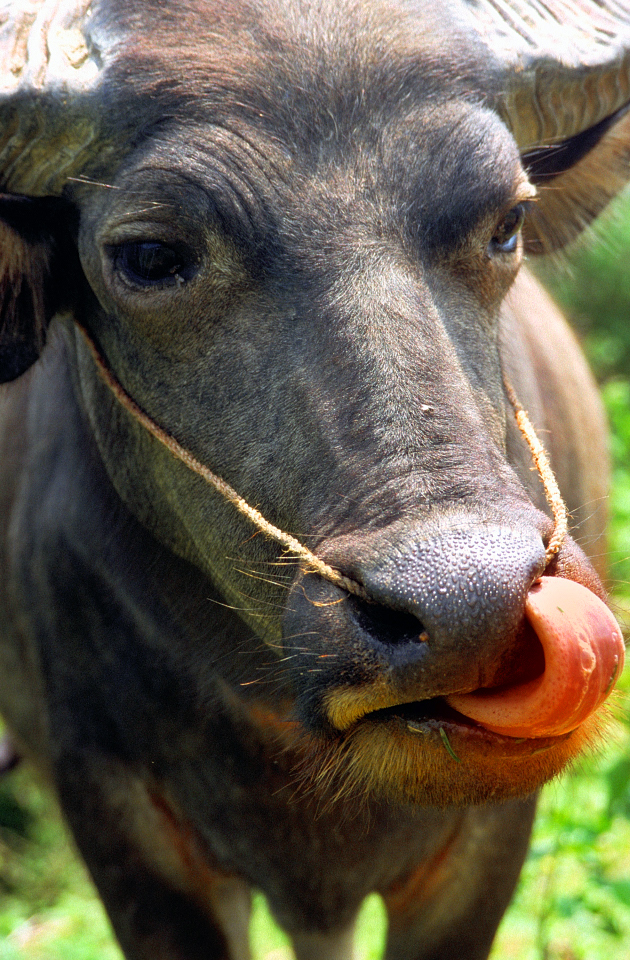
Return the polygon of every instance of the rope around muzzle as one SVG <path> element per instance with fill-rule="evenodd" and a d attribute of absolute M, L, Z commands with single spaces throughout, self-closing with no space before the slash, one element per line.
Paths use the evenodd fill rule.
<path fill-rule="evenodd" d="M 546 566 L 548 566 L 559 551 L 568 532 L 568 513 L 545 449 L 540 441 L 528 416 L 519 401 L 511 384 L 504 374 L 503 381 L 506 394 L 513 408 L 517 424 L 530 449 L 531 455 L 542 482 L 546 498 L 551 509 L 554 521 L 554 527 L 545 554 Z"/>
<path fill-rule="evenodd" d="M 340 588 L 364 600 L 371 599 L 364 587 L 353 579 L 345 576 L 319 558 L 296 538 L 267 521 L 263 515 L 236 492 L 233 487 L 212 471 L 147 414 L 127 392 L 113 373 L 85 328 L 76 323 L 86 343 L 101 377 L 116 399 L 139 424 L 170 452 L 173 456 L 217 491 L 266 536 L 278 542 L 284 550 L 303 561 L 311 571 Z M 547 567 L 559 550 L 567 532 L 567 511 L 546 453 L 528 417 L 509 382 L 504 378 L 506 394 L 514 410 L 517 424 L 529 447 L 554 517 L 554 529 L 545 553 Z"/>

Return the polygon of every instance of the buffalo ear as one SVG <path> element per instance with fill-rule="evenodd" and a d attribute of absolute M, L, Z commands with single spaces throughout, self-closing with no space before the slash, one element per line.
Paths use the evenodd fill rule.
<path fill-rule="evenodd" d="M 45 344 L 47 328 L 51 318 L 63 304 L 65 290 L 71 289 L 76 255 L 69 242 L 72 223 L 64 204 L 56 198 L 37 198 L 0 194 L 0 382 L 12 381 L 27 370 L 38 358 Z"/>
<path fill-rule="evenodd" d="M 630 104 L 570 138 L 551 145 L 532 149 L 522 154 L 522 160 L 530 179 L 538 187 L 538 198 L 528 214 L 524 235 L 526 251 L 531 254 L 546 253 L 562 248 L 577 237 L 627 184 L 630 177 Z"/>

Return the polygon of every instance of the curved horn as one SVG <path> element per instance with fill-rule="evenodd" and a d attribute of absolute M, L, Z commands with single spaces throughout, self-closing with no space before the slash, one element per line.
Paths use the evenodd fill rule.
<path fill-rule="evenodd" d="M 91 117 L 84 100 L 98 83 L 104 57 L 88 27 L 89 0 L 24 0 L 20 3 L 10 3 L 0 18 L 0 187 L 6 191 L 34 195 L 59 194 L 70 175 L 83 168 L 86 157 L 97 152 L 99 132 L 95 113 Z"/>
<path fill-rule="evenodd" d="M 515 137 L 531 179 L 541 187 L 539 198 L 523 234 L 530 252 L 547 252 L 570 242 L 630 180 L 630 0 L 466 0 L 469 15 L 474 17 L 476 32 L 491 50 L 497 72 L 494 83 L 495 107 Z"/>
<path fill-rule="evenodd" d="M 630 101 L 630 3 L 625 0 L 545 0 L 473 0 L 469 4 L 479 31 L 503 69 L 497 107 L 523 152 L 566 140 L 610 116 Z"/>

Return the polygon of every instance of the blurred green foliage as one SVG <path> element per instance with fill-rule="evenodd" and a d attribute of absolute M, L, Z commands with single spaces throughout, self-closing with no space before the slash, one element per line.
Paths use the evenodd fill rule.
<path fill-rule="evenodd" d="M 41 787 L 28 765 L 23 764 L 0 780 L 0 960 L 123 960 L 120 951 L 113 941 L 109 924 L 83 867 L 79 862 L 67 838 L 58 812 L 48 792 Z"/>
<path fill-rule="evenodd" d="M 567 252 L 531 264 L 571 321 L 583 344 L 597 378 L 601 382 L 617 377 L 627 378 L 630 374 L 630 323 L 628 319 L 630 306 L 630 193 L 626 193 L 614 202 L 589 231 Z"/>
<path fill-rule="evenodd" d="M 604 384 L 602 390 L 612 430 L 611 449 L 613 460 L 613 482 L 610 501 L 611 511 L 611 523 L 609 539 L 611 584 L 615 594 L 620 619 L 624 620 L 630 629 L 630 380 L 617 377 Z"/>
<path fill-rule="evenodd" d="M 626 670 L 613 711 L 617 718 L 605 752 L 583 760 L 573 772 L 544 788 L 530 854 L 515 899 L 501 927 L 492 955 L 493 960 L 626 960 L 630 954 L 630 726 L 627 707 L 630 675 Z M 0 960 L 123 960 L 83 867 L 76 860 L 50 795 L 39 786 L 30 769 L 24 764 L 0 780 Z M 577 329 L 600 382 L 613 433 L 612 445 L 614 481 L 611 503 L 611 571 L 615 612 L 630 630 L 630 268 L 630 198 L 622 198 L 583 243 L 558 262 L 538 266 L 538 270 Z M 255 960 L 284 960 L 289 957 L 287 939 L 272 923 L 262 897 L 257 897 L 252 928 Z M 381 902 L 373 896 L 365 904 L 356 937 L 359 960 L 379 960 L 386 926 Z"/>

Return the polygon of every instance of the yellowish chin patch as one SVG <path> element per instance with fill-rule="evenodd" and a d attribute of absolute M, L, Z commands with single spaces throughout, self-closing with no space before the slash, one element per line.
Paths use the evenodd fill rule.
<path fill-rule="evenodd" d="M 302 784 L 325 799 L 326 805 L 344 799 L 374 797 L 392 802 L 424 806 L 461 806 L 505 801 L 527 796 L 561 772 L 587 748 L 593 748 L 602 736 L 601 716 L 589 720 L 578 729 L 561 737 L 523 740 L 495 735 L 481 728 L 437 721 L 411 725 L 401 718 L 391 717 L 381 722 L 361 721 L 338 741 L 309 750 L 302 768 Z"/>

